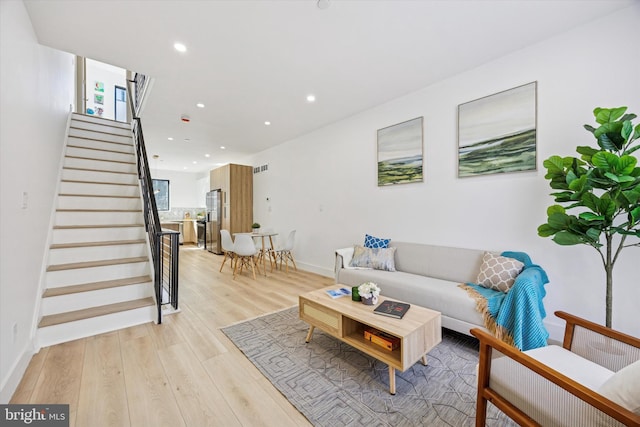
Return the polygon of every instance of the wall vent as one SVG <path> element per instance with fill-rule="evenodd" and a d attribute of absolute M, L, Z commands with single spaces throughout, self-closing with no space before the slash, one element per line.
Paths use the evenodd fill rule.
<path fill-rule="evenodd" d="M 264 165 L 254 167 L 253 169 L 253 173 L 256 174 L 268 171 L 268 164 L 264 164 Z"/>

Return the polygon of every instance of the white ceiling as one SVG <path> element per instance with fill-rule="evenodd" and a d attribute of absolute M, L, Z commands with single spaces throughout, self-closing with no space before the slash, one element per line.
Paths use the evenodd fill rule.
<path fill-rule="evenodd" d="M 201 172 L 267 148 L 434 83 L 632 4 L 636 0 L 329 0 L 330 8 L 318 9 L 315 0 L 161 0 L 24 0 L 40 44 L 146 74 L 154 81 L 142 118 L 149 156 L 160 154 L 160 169 Z M 174 42 L 186 44 L 188 51 L 182 54 L 173 49 Z M 190 124 L 180 122 L 181 113 L 191 116 Z M 305 100 L 311 92 L 318 98 L 312 105 Z M 207 105 L 204 109 L 196 108 L 198 101 Z"/>

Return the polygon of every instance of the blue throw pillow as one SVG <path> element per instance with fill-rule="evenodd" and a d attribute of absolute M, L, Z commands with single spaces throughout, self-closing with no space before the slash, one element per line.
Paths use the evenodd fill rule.
<path fill-rule="evenodd" d="M 379 238 L 366 234 L 365 237 L 364 243 L 364 247 L 369 248 L 388 248 L 389 243 L 391 239 L 385 239 Z"/>

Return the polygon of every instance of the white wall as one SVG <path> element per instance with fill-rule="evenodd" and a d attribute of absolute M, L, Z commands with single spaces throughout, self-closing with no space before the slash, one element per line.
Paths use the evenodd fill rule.
<path fill-rule="evenodd" d="M 101 117 L 108 119 L 115 120 L 115 85 L 126 88 L 126 70 L 107 64 L 86 58 L 86 77 L 85 88 L 86 108 L 94 111 L 94 115 L 99 116 L 97 108 L 102 108 L 103 110 Z M 96 81 L 103 83 L 104 92 L 96 92 L 95 87 Z M 99 104 L 95 102 L 95 95 L 103 95 L 103 104 Z"/>
<path fill-rule="evenodd" d="M 562 247 L 537 235 L 537 226 L 546 221 L 546 208 L 553 203 L 542 161 L 552 155 L 576 155 L 575 146 L 595 143 L 591 135 L 581 127 L 586 123 L 593 124 L 592 108 L 628 105 L 631 112 L 640 113 L 640 59 L 629 43 L 640 40 L 640 4 L 628 9 L 486 64 L 394 101 L 323 128 L 251 157 L 246 161 L 254 165 L 269 164 L 269 171 L 254 175 L 254 216 L 262 225 L 283 232 L 297 228 L 295 254 L 297 261 L 307 269 L 331 275 L 335 249 L 361 242 L 366 233 L 397 240 L 491 250 L 518 250 L 528 252 L 534 261 L 545 268 L 551 281 L 546 287 L 547 324 L 553 339 L 558 339 L 562 322 L 553 316 L 554 310 L 564 310 L 603 323 L 605 278 L 599 257 L 591 247 Z M 457 105 L 533 81 L 538 81 L 538 171 L 457 179 Z M 424 115 L 425 182 L 379 188 L 376 179 L 376 130 Z M 639 248 L 628 248 L 618 262 L 615 273 L 613 326 L 640 337 L 638 269 Z"/>
<path fill-rule="evenodd" d="M 74 73 L 73 56 L 38 45 L 30 20 L 21 1 L 1 1 L 0 6 L 0 124 L 0 313 L 0 403 L 7 403 L 20 380 L 33 351 L 32 336 L 35 308 L 44 253 L 68 115 L 73 101 Z M 27 192 L 27 206 L 23 208 L 23 192 Z"/>
<path fill-rule="evenodd" d="M 166 179 L 170 180 L 170 208 L 187 207 L 195 208 L 200 207 L 204 208 L 206 204 L 205 199 L 206 192 L 209 191 L 208 186 L 209 180 L 208 173 L 202 174 L 195 173 L 164 170 L 154 170 L 152 166 L 151 174 L 153 179 Z"/>

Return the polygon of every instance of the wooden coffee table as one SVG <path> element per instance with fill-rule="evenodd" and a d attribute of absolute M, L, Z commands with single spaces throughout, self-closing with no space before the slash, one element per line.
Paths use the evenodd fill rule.
<path fill-rule="evenodd" d="M 299 317 L 311 325 L 306 338 L 307 343 L 311 340 L 313 332 L 316 327 L 389 366 L 390 393 L 395 395 L 395 370 L 404 371 L 421 359 L 423 364 L 427 365 L 426 354 L 441 341 L 441 313 L 413 304 L 402 319 L 397 319 L 372 313 L 375 307 L 352 301 L 350 295 L 334 299 L 327 294 L 326 290 L 344 287 L 340 284 L 313 291 L 299 296 Z M 364 339 L 364 330 L 369 327 L 377 329 L 400 339 L 400 347 L 391 351 Z M 392 299 L 380 295 L 379 303 L 386 299 Z"/>

